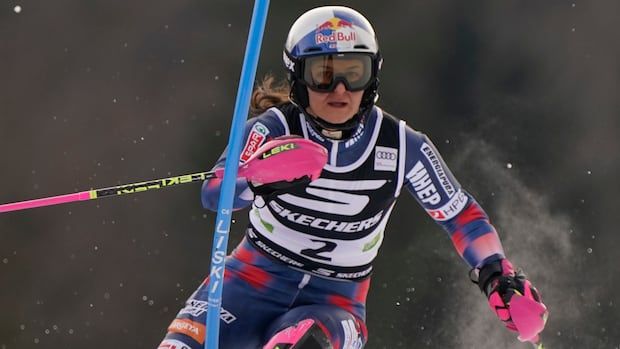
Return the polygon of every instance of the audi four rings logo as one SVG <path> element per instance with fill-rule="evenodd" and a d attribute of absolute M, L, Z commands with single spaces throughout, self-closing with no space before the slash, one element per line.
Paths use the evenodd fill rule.
<path fill-rule="evenodd" d="M 376 151 L 376 155 L 375 153 L 377 159 L 394 160 L 396 160 L 396 154 L 392 152 L 382 151 Z"/>

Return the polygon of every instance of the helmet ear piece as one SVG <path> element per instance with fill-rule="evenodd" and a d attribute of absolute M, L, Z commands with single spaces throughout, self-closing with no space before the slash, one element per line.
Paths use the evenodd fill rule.
<path fill-rule="evenodd" d="M 297 79 L 293 79 L 291 82 L 289 97 L 292 102 L 303 110 L 308 107 L 309 103 L 309 98 L 306 86 L 301 83 Z"/>
<path fill-rule="evenodd" d="M 293 74 L 289 71 L 287 71 L 286 76 L 287 80 L 292 87 L 292 83 L 293 85 L 295 78 L 294 80 Z"/>
<path fill-rule="evenodd" d="M 379 98 L 378 91 L 379 79 L 375 78 L 374 82 L 364 91 L 360 105 L 360 114 L 364 114 L 371 109 L 373 105 L 377 102 Z"/>

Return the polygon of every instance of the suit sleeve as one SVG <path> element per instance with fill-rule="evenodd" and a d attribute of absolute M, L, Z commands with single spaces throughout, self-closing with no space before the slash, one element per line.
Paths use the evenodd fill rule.
<path fill-rule="evenodd" d="M 436 148 L 427 136 L 408 127 L 406 133 L 406 163 L 404 183 L 409 191 L 423 208 L 448 234 L 459 255 L 472 267 L 478 267 L 492 261 L 505 258 L 503 248 L 496 230 L 489 220 L 488 216 L 472 195 L 463 189 L 444 162 Z"/>
<path fill-rule="evenodd" d="M 250 119 L 246 122 L 244 136 L 243 144 L 240 156 L 240 163 L 247 161 L 262 144 L 269 140 L 282 135 L 286 134 L 286 129 L 276 114 L 272 111 L 268 111 L 257 117 Z M 222 180 L 218 178 L 214 178 L 204 182 L 202 186 L 201 197 L 203 207 L 213 211 L 217 210 L 219 198 L 220 188 Z M 245 178 L 237 178 L 235 193 L 235 197 L 233 203 L 233 209 L 238 210 L 247 207 L 252 203 L 254 196 L 247 184 Z M 227 147 L 212 169 L 223 168 L 226 160 Z"/>

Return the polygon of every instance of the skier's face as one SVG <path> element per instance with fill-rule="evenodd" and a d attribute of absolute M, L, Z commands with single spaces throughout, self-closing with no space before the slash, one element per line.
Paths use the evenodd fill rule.
<path fill-rule="evenodd" d="M 308 89 L 309 101 L 309 106 L 306 108 L 309 113 L 322 119 L 330 123 L 337 124 L 341 124 L 352 118 L 358 112 L 364 91 L 351 92 L 346 89 L 343 83 L 339 83 L 332 92 L 322 93 L 316 92 Z"/>
<path fill-rule="evenodd" d="M 364 91 L 349 91 L 342 82 L 339 82 L 333 90 L 329 92 L 318 92 L 308 88 L 309 104 L 307 111 L 311 114 L 320 118 L 330 123 L 339 124 L 343 123 L 352 118 L 358 112 Z M 339 60 L 334 60 L 328 68 L 336 72 L 345 72 L 350 76 L 358 76 L 363 68 L 358 60 L 354 59 L 343 59 Z M 316 67 L 309 66 L 317 74 L 325 75 L 325 66 L 322 62 L 318 62 Z"/>

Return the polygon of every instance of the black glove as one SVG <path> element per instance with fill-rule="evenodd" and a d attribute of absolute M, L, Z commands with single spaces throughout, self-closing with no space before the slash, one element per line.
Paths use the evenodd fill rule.
<path fill-rule="evenodd" d="M 496 315 L 504 324 L 510 330 L 519 333 L 522 340 L 528 340 L 534 343 L 538 340 L 536 335 L 544 328 L 548 313 L 541 299 L 539 292 L 530 282 L 521 270 L 515 271 L 511 263 L 506 259 L 489 263 L 483 266 L 479 271 L 477 281 L 472 279 L 480 288 L 487 298 L 490 307 Z M 540 304 L 542 306 L 528 309 L 533 315 L 521 321 L 523 325 L 521 329 L 515 323 L 512 312 L 511 303 L 515 295 L 519 296 Z M 534 330 L 531 329 L 533 325 Z"/>
<path fill-rule="evenodd" d="M 255 195 L 267 197 L 284 193 L 292 189 L 300 187 L 306 187 L 311 181 L 310 176 L 303 176 L 303 177 L 295 179 L 292 181 L 281 181 L 264 184 L 255 183 L 248 181 L 249 188 L 253 191 Z"/>

